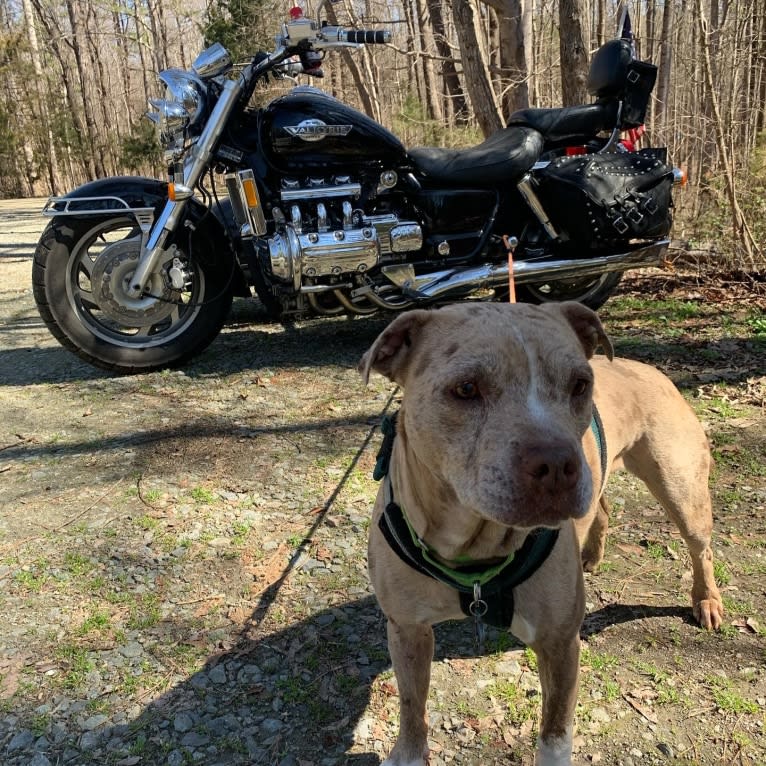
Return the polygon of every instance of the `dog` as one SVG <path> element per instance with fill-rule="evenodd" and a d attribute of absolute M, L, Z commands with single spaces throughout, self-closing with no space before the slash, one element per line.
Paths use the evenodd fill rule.
<path fill-rule="evenodd" d="M 535 762 L 544 766 L 570 764 L 579 670 L 580 630 L 585 608 L 582 568 L 593 569 L 602 558 L 608 522 L 602 494 L 607 475 L 622 466 L 643 480 L 679 529 L 687 545 L 693 567 L 692 607 L 696 619 L 706 630 L 720 627 L 724 608 L 714 579 L 711 547 L 712 517 L 708 483 L 710 460 L 708 441 L 699 421 L 668 378 L 648 365 L 613 357 L 612 346 L 597 315 L 579 303 L 535 305 L 516 304 L 457 304 L 434 310 L 413 310 L 399 315 L 375 340 L 358 366 L 366 383 L 373 370 L 402 386 L 404 394 L 393 428 L 390 423 L 376 469 L 383 478 L 374 509 L 368 544 L 368 569 L 378 602 L 387 619 L 387 639 L 400 696 L 400 732 L 384 766 L 424 766 L 428 754 L 426 707 L 434 645 L 432 625 L 445 620 L 473 617 L 479 631 L 484 623 L 506 626 L 537 654 L 542 693 L 542 708 Z M 600 346 L 606 354 L 593 357 Z"/>

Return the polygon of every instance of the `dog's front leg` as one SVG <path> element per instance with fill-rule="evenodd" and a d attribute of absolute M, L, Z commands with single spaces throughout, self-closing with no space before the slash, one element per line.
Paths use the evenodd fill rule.
<path fill-rule="evenodd" d="M 571 764 L 573 724 L 579 679 L 579 666 L 580 644 L 579 635 L 575 634 L 569 640 L 554 635 L 535 643 L 533 647 L 536 653 L 542 690 L 542 714 L 537 754 L 535 761 L 536 766 L 567 766 Z"/>
<path fill-rule="evenodd" d="M 426 704 L 430 680 L 430 671 L 434 648 L 434 635 L 430 625 L 418 624 L 400 624 L 389 618 L 387 628 L 389 650 L 398 685 L 400 710 L 400 729 L 397 741 L 388 759 L 384 762 L 383 766 L 424 766 L 428 754 L 427 737 Z"/>

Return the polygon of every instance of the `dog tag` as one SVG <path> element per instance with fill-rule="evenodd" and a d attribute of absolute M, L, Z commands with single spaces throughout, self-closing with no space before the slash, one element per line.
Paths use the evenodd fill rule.
<path fill-rule="evenodd" d="M 475 582 L 473 586 L 473 600 L 469 606 L 469 611 L 474 619 L 474 627 L 475 643 L 478 653 L 483 653 L 486 631 L 486 626 L 482 619 L 488 610 L 488 605 L 481 597 L 481 586 L 479 582 Z"/>

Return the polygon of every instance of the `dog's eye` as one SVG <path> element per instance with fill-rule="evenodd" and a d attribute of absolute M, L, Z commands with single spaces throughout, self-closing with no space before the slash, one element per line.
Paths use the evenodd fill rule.
<path fill-rule="evenodd" d="M 477 398 L 479 395 L 479 390 L 477 385 L 471 381 L 463 381 L 454 386 L 453 392 L 459 399 L 469 400 Z"/>
<path fill-rule="evenodd" d="M 573 397 L 580 397 L 584 395 L 588 392 L 590 385 L 590 380 L 583 378 L 578 378 L 573 382 L 572 386 L 571 393 Z"/>

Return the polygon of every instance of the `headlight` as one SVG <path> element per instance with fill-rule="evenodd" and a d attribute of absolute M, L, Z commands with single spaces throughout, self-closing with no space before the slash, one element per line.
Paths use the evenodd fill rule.
<path fill-rule="evenodd" d="M 152 99 L 149 103 L 157 111 L 147 113 L 147 117 L 157 125 L 160 135 L 160 141 L 168 151 L 182 151 L 188 129 L 194 126 L 202 116 L 205 106 L 205 88 L 201 81 L 193 74 L 182 70 L 172 69 L 161 72 L 159 76 L 166 87 L 165 97 L 161 99 Z"/>
<path fill-rule="evenodd" d="M 227 50 L 219 43 L 218 42 L 201 52 L 192 64 L 192 68 L 195 73 L 202 78 L 211 78 L 223 73 L 231 67 L 231 57 Z"/>

